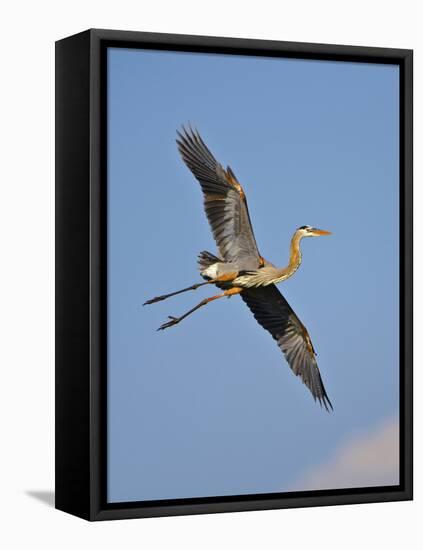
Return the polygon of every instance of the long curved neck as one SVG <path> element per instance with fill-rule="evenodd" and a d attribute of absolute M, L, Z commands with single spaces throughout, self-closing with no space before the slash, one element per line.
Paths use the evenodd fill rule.
<path fill-rule="evenodd" d="M 301 251 L 300 246 L 300 242 L 303 236 L 297 232 L 293 236 L 291 240 L 290 247 L 290 254 L 289 263 L 287 268 L 290 272 L 290 276 L 297 270 L 301 263 L 302 259 Z"/>
<path fill-rule="evenodd" d="M 302 234 L 295 232 L 291 240 L 290 247 L 290 251 L 289 262 L 287 266 L 276 271 L 278 276 L 275 282 L 279 282 L 287 279 L 293 275 L 299 267 L 301 263 L 302 257 L 300 247 L 300 242 L 302 238 Z"/>
<path fill-rule="evenodd" d="M 276 284 L 287 279 L 293 275 L 301 264 L 301 259 L 300 242 L 303 236 L 300 232 L 296 231 L 291 240 L 289 262 L 287 266 L 283 268 L 277 268 L 271 264 L 268 264 L 246 275 L 241 275 L 235 279 L 235 283 L 247 288 L 265 286 L 272 284 Z"/>

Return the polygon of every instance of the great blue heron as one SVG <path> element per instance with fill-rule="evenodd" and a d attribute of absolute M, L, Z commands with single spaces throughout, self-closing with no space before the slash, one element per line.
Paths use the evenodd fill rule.
<path fill-rule="evenodd" d="M 163 330 L 179 323 L 195 311 L 214 300 L 239 294 L 247 305 L 260 325 L 268 331 L 276 341 L 292 370 L 310 390 L 314 398 L 328 410 L 333 407 L 325 390 L 316 360 L 316 354 L 307 330 L 275 285 L 291 277 L 301 264 L 300 240 L 305 237 L 314 237 L 331 234 L 330 232 L 305 225 L 296 230 L 291 240 L 289 264 L 279 269 L 263 258 L 258 250 L 250 219 L 244 190 L 229 166 L 225 170 L 216 160 L 196 130 L 183 128 L 176 141 L 183 160 L 200 184 L 203 194 L 205 211 L 219 250 L 219 258 L 207 251 L 200 252 L 198 262 L 201 275 L 206 282 L 198 283 L 178 291 L 155 297 L 144 304 L 152 304 L 184 292 L 212 283 L 224 292 L 205 299 L 180 317 L 169 316 L 169 321 L 161 325 L 158 330 Z"/>

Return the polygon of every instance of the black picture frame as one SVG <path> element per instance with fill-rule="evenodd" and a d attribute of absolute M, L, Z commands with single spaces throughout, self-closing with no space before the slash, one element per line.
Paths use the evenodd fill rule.
<path fill-rule="evenodd" d="M 88 520 L 97 520 L 193 514 L 406 500 L 412 499 L 412 172 L 412 88 L 413 54 L 411 50 L 254 40 L 91 29 L 56 42 L 56 508 Z M 107 227 L 106 222 L 107 188 L 106 139 L 107 135 L 106 88 L 106 51 L 109 46 L 117 47 L 262 56 L 397 64 L 400 69 L 400 431 L 400 484 L 396 486 L 205 498 L 200 498 L 112 504 L 106 503 L 106 360 Z"/>

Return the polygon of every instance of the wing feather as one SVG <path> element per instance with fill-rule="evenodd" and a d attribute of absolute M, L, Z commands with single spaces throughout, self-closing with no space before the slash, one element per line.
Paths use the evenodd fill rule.
<path fill-rule="evenodd" d="M 276 341 L 294 374 L 300 377 L 302 381 L 309 389 L 315 399 L 328 410 L 333 408 L 325 389 L 316 360 L 316 355 L 308 332 L 295 313 L 275 285 L 269 285 L 265 287 L 251 288 L 243 290 L 241 296 L 260 325 L 268 331 Z"/>
<path fill-rule="evenodd" d="M 199 182 L 203 192 L 205 211 L 221 256 L 226 262 L 235 262 L 243 258 L 250 258 L 256 264 L 251 267 L 259 267 L 262 263 L 253 231 L 244 192 L 230 167 L 225 170 L 216 160 L 196 130 L 183 128 L 178 134 L 177 142 L 179 151 L 184 162 Z"/>

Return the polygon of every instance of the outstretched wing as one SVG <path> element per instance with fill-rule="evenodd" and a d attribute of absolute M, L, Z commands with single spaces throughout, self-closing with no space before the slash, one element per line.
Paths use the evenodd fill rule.
<path fill-rule="evenodd" d="M 177 144 L 183 160 L 200 184 L 203 192 L 205 211 L 221 256 L 226 262 L 233 262 L 246 257 L 257 258 L 257 268 L 263 262 L 259 253 L 253 232 L 244 191 L 230 168 L 224 169 L 215 159 L 196 130 L 183 128 L 182 132 L 178 132 Z"/>
<path fill-rule="evenodd" d="M 260 325 L 267 330 L 277 342 L 293 372 L 302 379 L 303 383 L 307 386 L 315 399 L 328 410 L 333 408 L 327 394 L 317 365 L 315 352 L 308 332 L 279 290 L 273 285 L 246 289 L 240 295 L 246 303 Z"/>

